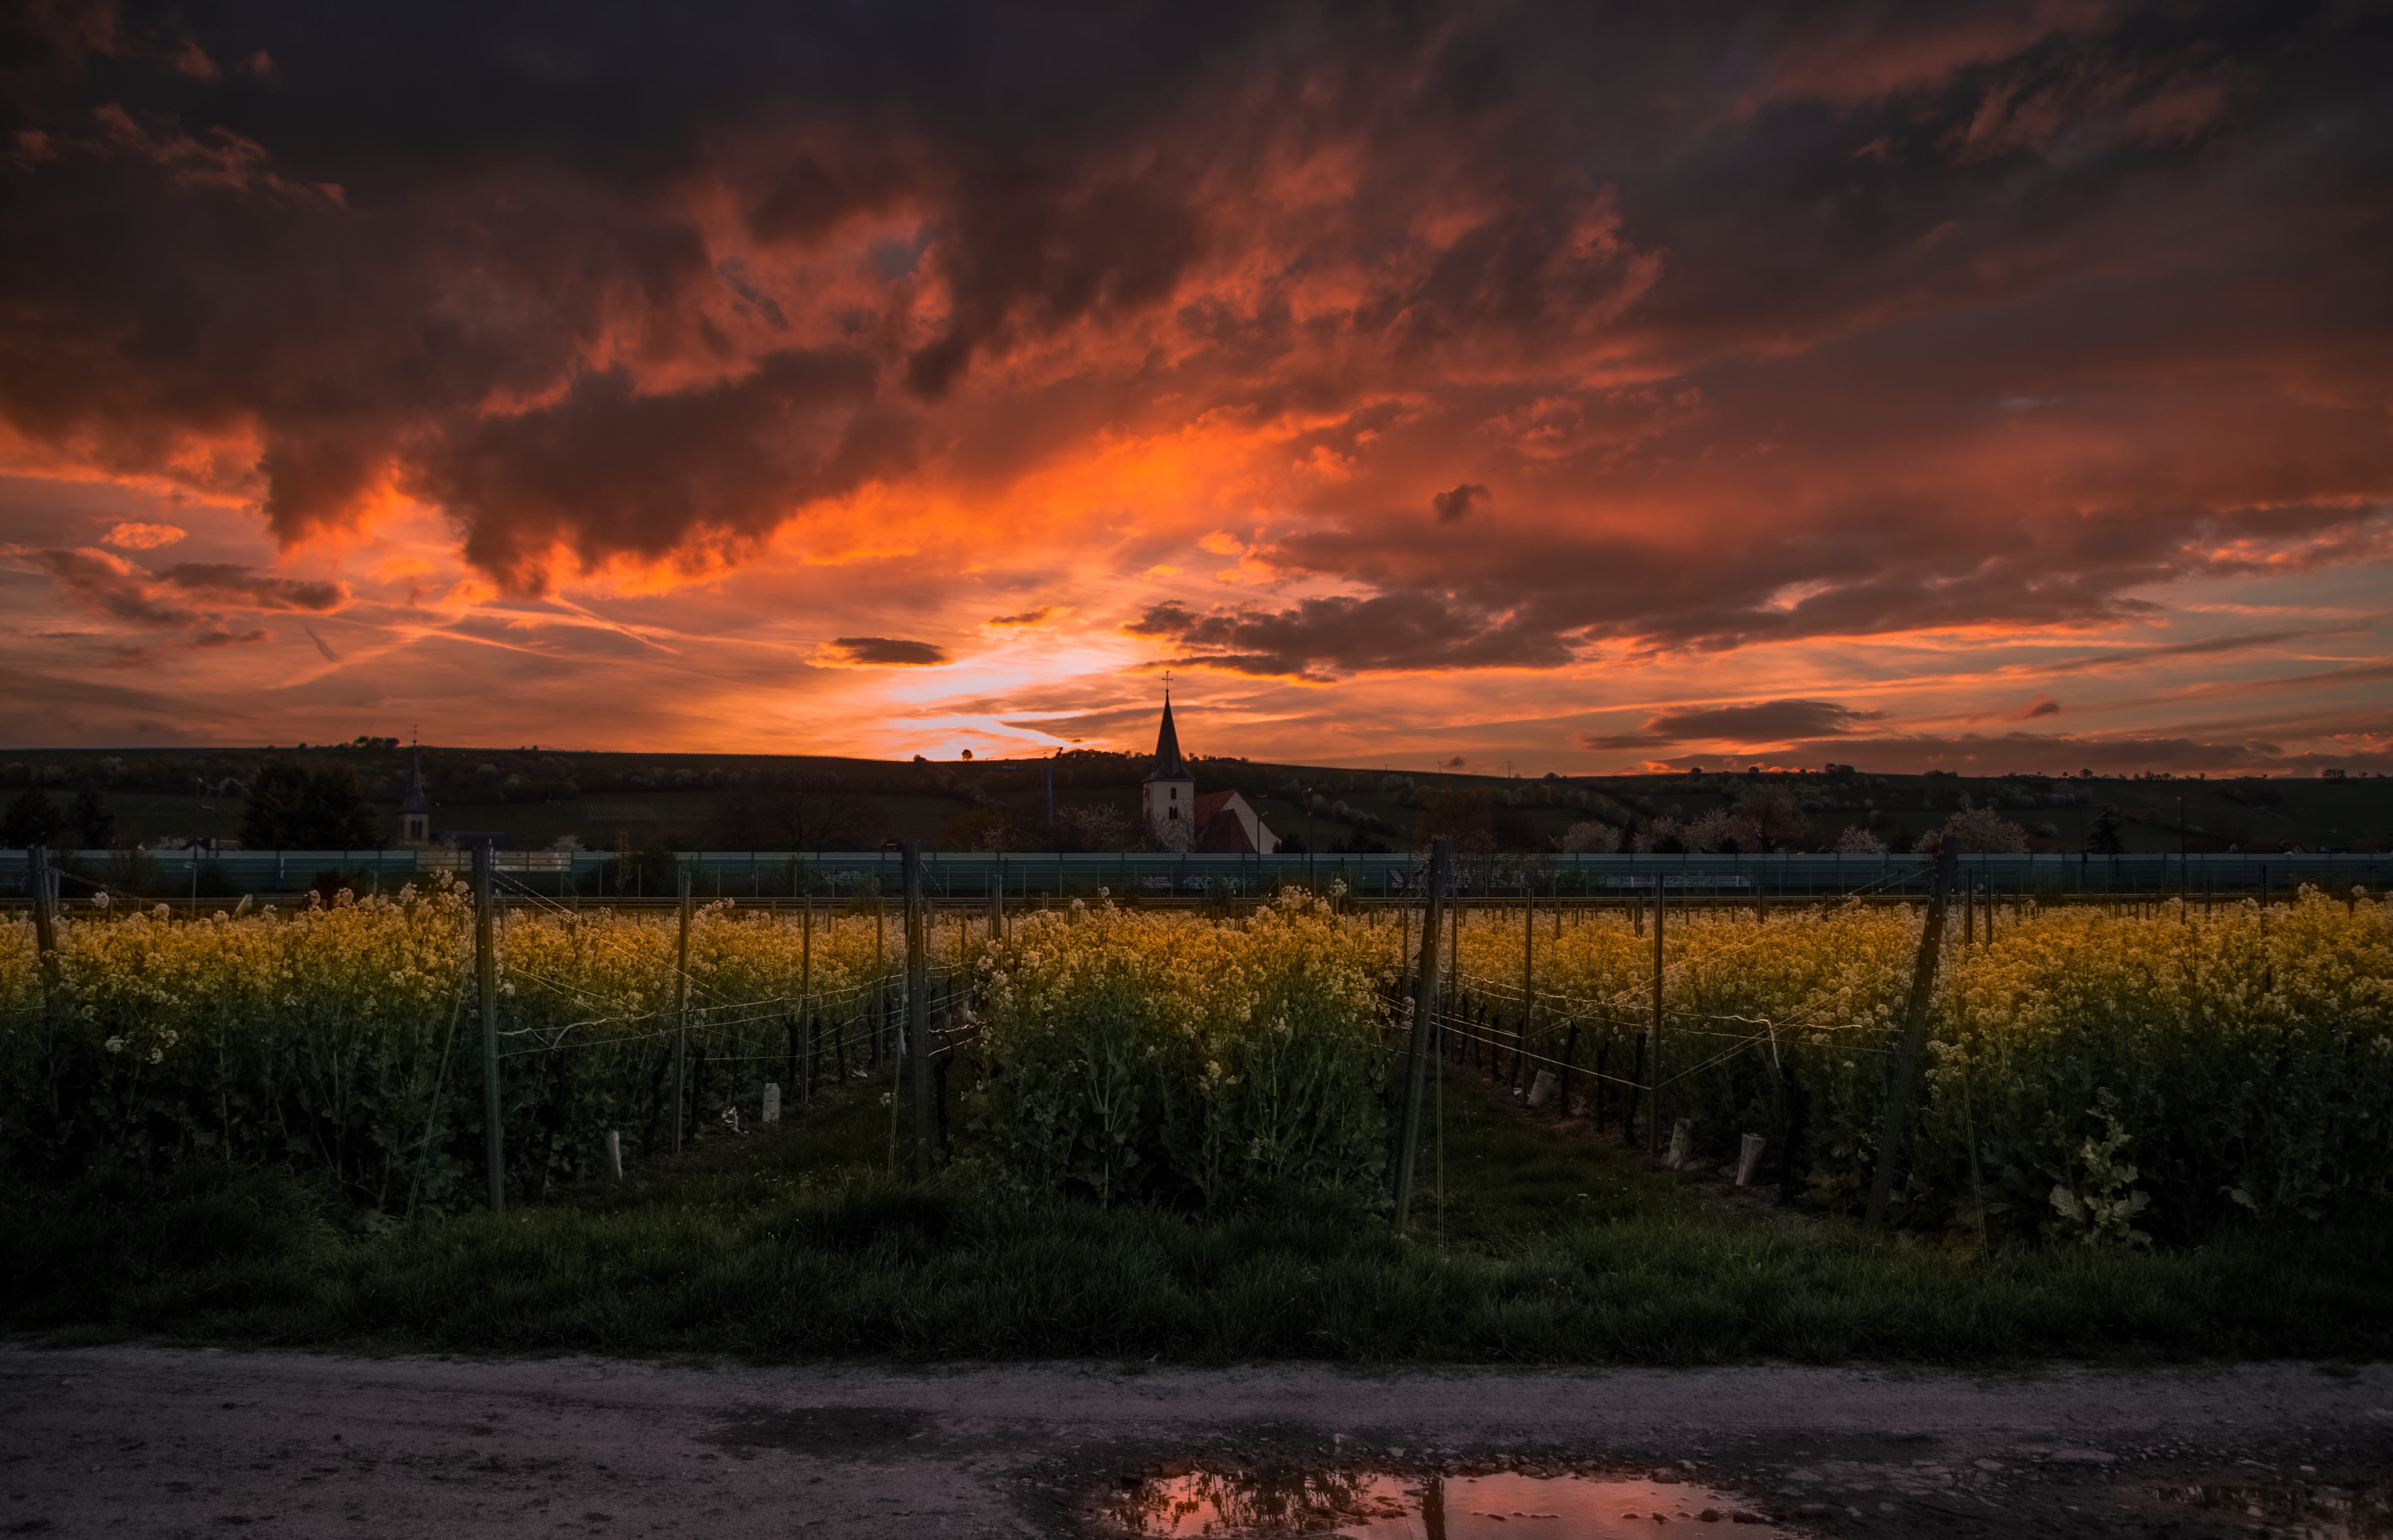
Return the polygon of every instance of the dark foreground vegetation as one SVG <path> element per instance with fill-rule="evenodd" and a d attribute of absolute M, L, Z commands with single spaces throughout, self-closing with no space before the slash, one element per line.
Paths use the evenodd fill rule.
<path fill-rule="evenodd" d="M 861 1100 L 780 1132 L 718 1141 L 677 1166 L 511 1213 L 412 1223 L 368 1218 L 286 1176 L 193 1168 L 171 1178 L 110 1179 L 0 1194 L 0 1327 L 74 1343 L 132 1336 L 358 1349 L 725 1353 L 761 1359 L 883 1353 L 916 1358 L 1077 1355 L 1202 1362 L 1259 1358 L 1691 1364 L 1761 1356 L 2003 1364 L 2045 1357 L 2384 1356 L 2393 1345 L 2393 1216 L 2372 1206 L 2280 1229 L 2253 1225 L 2160 1252 L 2051 1245 L 1994 1251 L 1863 1237 L 1842 1224 L 1737 1207 L 1567 1129 L 1528 1122 L 1476 1091 L 1449 1090 L 1443 1205 L 1431 1198 L 1408 1239 L 1371 1216 L 1330 1206 L 1201 1220 L 1148 1208 L 1020 1202 L 993 1192 L 965 1166 L 920 1189 L 884 1176 L 889 1112 Z"/>

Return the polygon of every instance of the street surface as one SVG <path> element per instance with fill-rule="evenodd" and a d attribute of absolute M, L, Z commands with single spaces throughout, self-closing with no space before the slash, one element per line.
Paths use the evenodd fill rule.
<path fill-rule="evenodd" d="M 914 1367 L 864 1363 L 768 1367 L 588 1359 L 369 1358 L 130 1346 L 61 1350 L 0 1345 L 0 1533 L 71 1536 L 707 1536 L 1079 1535 L 1091 1533 L 1091 1497 L 1141 1473 L 1205 1466 L 1485 1469 L 1504 1460 L 1543 1470 L 1673 1471 L 1739 1494 L 1799 1532 L 1838 1535 L 2393 1535 L 2393 1367 L 2290 1364 L 2123 1371 L 2068 1369 L 1985 1377 L 1908 1370 L 1760 1365 L 1696 1370 L 1354 1369 L 1281 1364 L 1213 1370 L 1072 1363 Z"/>

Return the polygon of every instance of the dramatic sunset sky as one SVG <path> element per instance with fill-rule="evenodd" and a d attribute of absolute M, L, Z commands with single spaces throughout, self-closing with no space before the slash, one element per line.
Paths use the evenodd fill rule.
<path fill-rule="evenodd" d="M 8 139 L 0 204 L 0 737 L 7 747 L 294 742 L 374 733 L 510 747 L 1004 755 L 1146 743 L 1167 667 L 1191 750 L 1342 764 L 1566 771 L 1846 761 L 1882 770 L 2393 769 L 2393 7 L 2361 4 L 1855 6 L 791 3 L 747 6 L 123 5 L 31 0 L 0 22 Z"/>

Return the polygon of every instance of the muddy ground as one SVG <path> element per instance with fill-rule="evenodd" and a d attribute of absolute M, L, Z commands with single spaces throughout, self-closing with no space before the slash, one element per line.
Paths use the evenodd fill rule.
<path fill-rule="evenodd" d="M 2393 1534 L 2393 1366 L 2268 1364 L 2201 1369 L 2050 1369 L 2011 1376 L 1768 1365 L 1694 1370 L 1359 1370 L 1285 1364 L 1210 1370 L 1094 1364 L 728 1366 L 595 1360 L 382 1359 L 131 1346 L 62 1350 L 0 1346 L 0 1534 L 183 1536 L 905 1535 L 1091 1535 L 1092 1496 L 1165 1463 L 1267 1467 L 1366 1463 L 1392 1470 L 1481 1468 L 1508 1459 L 1547 1469 L 1682 1470 L 1811 1533 L 1859 1536 Z"/>

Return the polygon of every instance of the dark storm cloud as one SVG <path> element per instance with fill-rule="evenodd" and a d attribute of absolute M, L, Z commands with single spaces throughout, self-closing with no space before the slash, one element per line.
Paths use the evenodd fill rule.
<path fill-rule="evenodd" d="M 78 609 L 137 632 L 183 631 L 171 645 L 203 651 L 253 646 L 271 640 L 272 633 L 260 626 L 239 628 L 227 620 L 224 611 L 324 613 L 342 607 L 348 595 L 339 584 L 282 579 L 235 564 L 180 563 L 154 575 L 121 556 L 98 549 L 0 547 L 0 557 L 21 570 L 46 575 L 62 599 Z M 114 666 L 134 666 L 162 656 L 162 646 L 119 644 L 113 648 Z"/>
<path fill-rule="evenodd" d="M 1442 521 L 1450 522 L 1461 519 L 1478 508 L 1484 507 L 1492 500 L 1489 490 L 1484 485 L 1465 483 L 1433 495 L 1431 501 L 1435 515 Z"/>
<path fill-rule="evenodd" d="M 1695 709 L 1659 714 L 1646 724 L 1646 731 L 1671 740 L 1696 738 L 1762 744 L 1850 731 L 1855 724 L 1883 719 L 1884 712 L 1858 710 L 1821 699 L 1783 699 L 1751 704 Z"/>
<path fill-rule="evenodd" d="M 1730 706 L 1695 708 L 1656 714 L 1637 733 L 1581 736 L 1580 747 L 1595 750 L 1645 750 L 1673 746 L 1692 739 L 1733 742 L 1743 745 L 1779 743 L 1798 739 L 1813 739 L 1851 731 L 1859 724 L 1884 719 L 1885 714 L 1817 699 L 1789 698 Z"/>
<path fill-rule="evenodd" d="M 211 600 L 232 607 L 260 610 L 301 610 L 320 613 L 338 608 L 348 597 L 339 583 L 276 578 L 239 565 L 182 563 L 168 567 L 157 574 L 158 581 L 203 602 Z"/>
<path fill-rule="evenodd" d="M 939 666 L 950 660 L 945 649 L 931 644 L 912 640 L 870 636 L 837 637 L 833 644 L 853 663 L 878 666 Z"/>
<path fill-rule="evenodd" d="M 1819 514 L 1688 542 L 1663 528 L 1576 532 L 1550 526 L 1507 533 L 1357 522 L 1294 536 L 1270 549 L 1271 559 L 1297 570 L 1364 580 L 1403 602 L 1510 608 L 1516 635 L 1624 641 L 1647 650 L 1728 651 L 1759 643 L 1978 626 L 2030 628 L 2110 622 L 2151 615 L 2159 606 L 2137 592 L 2189 578 L 2304 570 L 2393 550 L 2386 515 L 2369 506 L 2327 511 L 2273 506 L 2212 511 L 2056 510 L 2039 516 L 1990 520 L 1967 495 L 1945 500 L 1888 499 L 1834 506 Z M 2186 656 L 2238 650 L 2243 644 L 2225 638 L 2111 654 L 2067 667 L 2096 667 L 2142 655 Z"/>
<path fill-rule="evenodd" d="M 622 370 L 583 375 L 556 404 L 514 415 L 479 420 L 453 434 L 421 472 L 419 486 L 466 523 L 468 557 L 520 588 L 539 587 L 543 559 L 558 544 L 592 565 L 619 554 L 660 558 L 697 530 L 719 540 L 752 543 L 806 502 L 848 490 L 869 476 L 904 466 L 910 453 L 909 430 L 900 417 L 870 407 L 875 373 L 870 360 L 850 354 L 793 351 L 770 355 L 741 379 L 675 391 L 641 395 Z"/>
<path fill-rule="evenodd" d="M 1174 601 L 1157 604 L 1125 628 L 1132 634 L 1167 639 L 1196 650 L 1176 660 L 1249 674 L 1320 678 L 1359 672 L 1392 670 L 1552 667 L 1569 659 L 1569 651 L 1552 637 L 1523 632 L 1501 615 L 1418 599 L 1336 597 L 1308 599 L 1281 610 L 1249 607 L 1196 612 Z"/>
<path fill-rule="evenodd" d="M 2015 731 L 1999 735 L 1931 735 L 1838 737 L 1793 744 L 1769 759 L 1789 764 L 1840 763 L 1869 764 L 1900 763 L 1966 769 L 1970 775 L 2018 773 L 2068 775 L 2086 768 L 2107 773 L 2149 769 L 2222 771 L 2240 769 L 2282 774 L 2329 766 L 2373 768 L 2393 764 L 2393 757 L 2370 745 L 2341 752 L 2316 750 L 2287 751 L 2282 745 L 2255 737 L 2138 735 L 2044 735 Z M 1703 763 L 1702 756 L 1686 756 L 1666 762 L 1679 767 Z"/>
<path fill-rule="evenodd" d="M 600 5 L 546 25 L 417 7 L 340 14 L 293 6 L 222 13 L 194 28 L 178 8 L 67 5 L 16 11 L 5 77 L 15 150 L 0 228 L 0 416 L 35 440 L 69 442 L 112 469 L 153 470 L 197 437 L 252 440 L 218 469 L 224 485 L 252 489 L 283 540 L 342 525 L 379 483 L 395 478 L 441 501 L 465 527 L 473 558 L 518 585 L 552 543 L 589 559 L 666 551 L 693 537 L 746 541 L 816 500 L 906 463 L 905 392 L 882 386 L 883 365 L 922 398 L 942 395 L 988 347 L 1089 317 L 1161 304 L 1199 236 L 1192 177 L 1147 152 L 1175 101 L 1254 28 L 1235 7 L 1072 15 L 1044 7 L 932 4 L 835 11 L 739 5 L 674 14 Z M 724 331 L 713 307 L 729 290 L 778 317 L 772 296 L 722 278 L 692 204 L 726 193 L 767 244 L 817 241 L 851 218 L 917 198 L 935 224 L 949 314 L 921 346 L 891 346 L 881 316 L 859 318 L 882 358 L 791 351 L 759 359 Z M 722 382 L 657 386 L 658 369 Z M 272 67 L 218 67 L 265 54 Z"/>
<path fill-rule="evenodd" d="M 2215 656 L 2277 646 L 2289 642 L 2350 633 L 2355 627 L 2312 627 L 2221 634 L 2185 642 L 2114 650 L 2038 665 L 2044 672 L 2061 673 L 2128 668 L 2161 659 Z"/>
<path fill-rule="evenodd" d="M 49 456 L 251 496 L 286 543 L 345 527 L 393 489 L 434 501 L 460 524 L 468 557 L 513 589 L 538 590 L 553 562 L 742 556 L 782 524 L 871 483 L 937 475 L 942 452 L 1018 469 L 1029 441 L 1153 413 L 1338 416 L 1406 403 L 1374 451 L 1406 463 L 1275 555 L 1376 596 L 1200 614 L 1160 605 L 1141 625 L 1220 668 L 1262 673 L 1564 663 L 1587 639 L 1714 651 L 1810 636 L 2118 620 L 2170 579 L 2365 556 L 2393 475 L 2381 427 L 2393 302 L 2378 270 L 2388 233 L 2384 11 L 2292 5 L 1460 8 L 1313 5 L 1062 7 L 926 0 L 851 7 L 597 6 L 504 16 L 448 7 L 20 7 L 0 54 L 9 152 L 0 178 L 0 423 Z M 1916 490 L 1974 482 L 1955 426 L 2063 399 L 2099 415 L 2127 450 L 2075 481 L 2020 473 L 2044 502 Z M 968 396 L 975 379 L 1035 357 L 1082 394 L 1030 400 L 1031 434 Z M 84 570 L 85 602 L 163 614 L 157 598 Z M 1485 476 L 1418 505 L 1458 462 Z"/>

